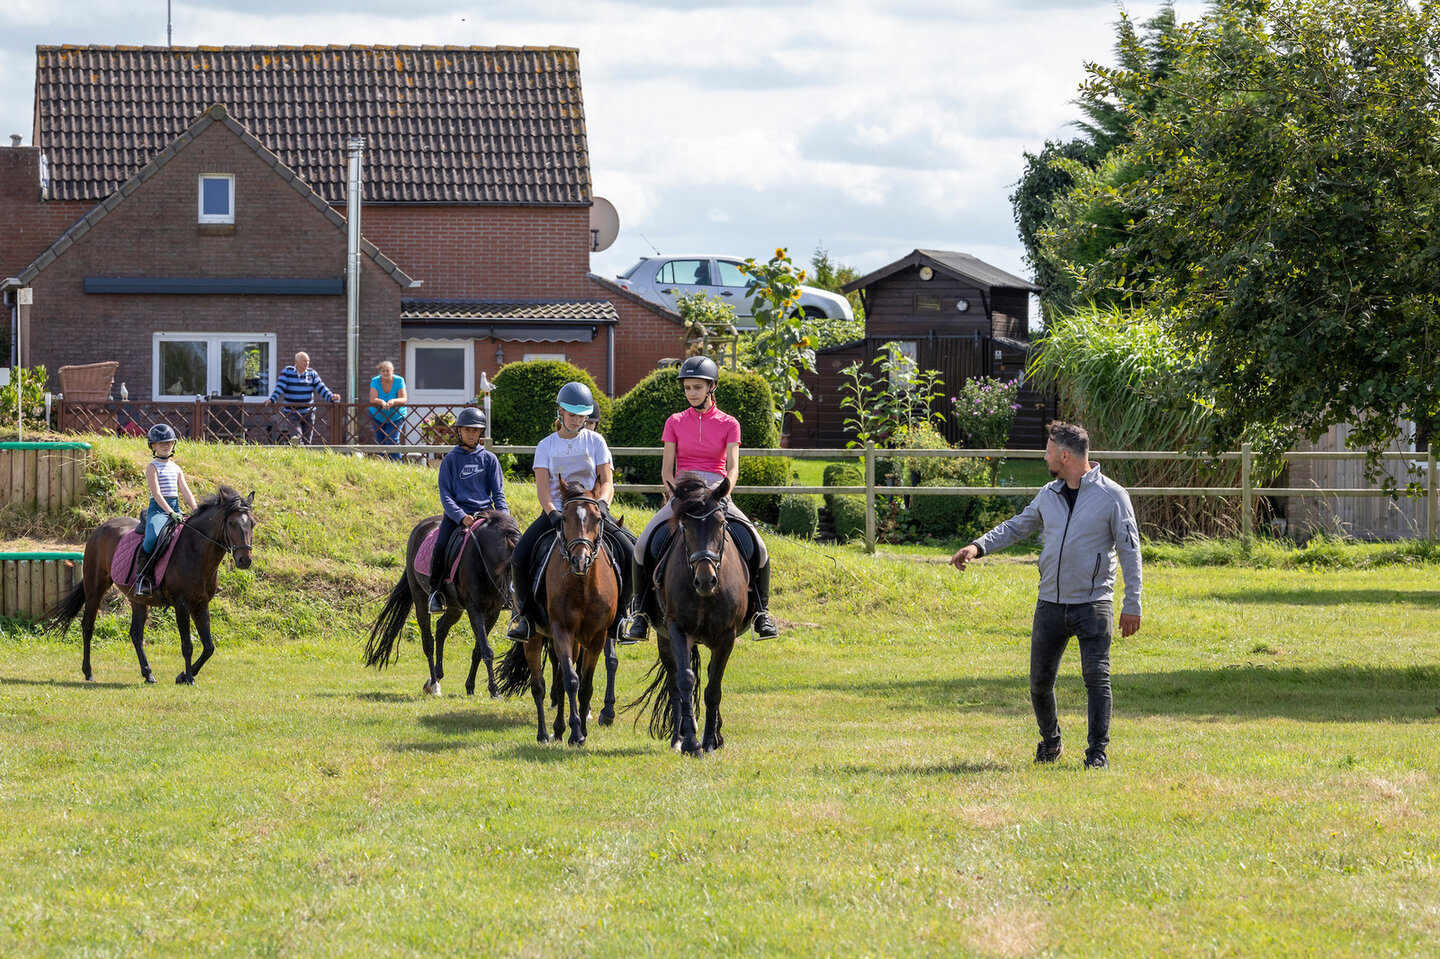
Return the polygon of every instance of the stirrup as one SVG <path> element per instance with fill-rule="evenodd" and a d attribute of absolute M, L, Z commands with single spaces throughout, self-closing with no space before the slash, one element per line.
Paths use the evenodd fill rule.
<path fill-rule="evenodd" d="M 136 580 L 133 590 L 133 594 L 137 596 L 147 596 L 151 594 L 152 588 L 148 577 L 142 576 Z"/>
<path fill-rule="evenodd" d="M 439 614 L 445 612 L 446 608 L 446 603 L 442 588 L 437 588 L 431 592 L 428 604 L 428 611 L 433 614 Z"/>
<path fill-rule="evenodd" d="M 756 641 L 777 638 L 779 634 L 778 625 L 767 609 L 761 609 L 756 612 L 752 622 L 752 630 Z"/>
<path fill-rule="evenodd" d="M 644 641 L 648 638 L 649 623 L 645 613 L 636 611 L 629 617 L 628 621 L 617 637 L 617 645 L 629 645 Z"/>
<path fill-rule="evenodd" d="M 534 631 L 527 617 L 522 614 L 514 617 L 507 632 L 507 638 L 516 642 L 525 642 L 533 635 Z"/>

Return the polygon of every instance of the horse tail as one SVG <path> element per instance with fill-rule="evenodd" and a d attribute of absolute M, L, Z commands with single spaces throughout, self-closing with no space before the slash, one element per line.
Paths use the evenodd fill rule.
<path fill-rule="evenodd" d="M 398 658 L 397 641 L 409 617 L 414 602 L 406 574 L 402 574 L 399 582 L 392 590 L 383 609 L 372 626 L 365 651 L 365 665 L 382 669 Z"/>
<path fill-rule="evenodd" d="M 526 643 L 516 642 L 505 655 L 496 670 L 496 680 L 499 694 L 507 697 L 516 695 L 531 688 L 531 672 L 525 650 Z M 549 654 L 548 643 L 542 655 L 542 668 Z"/>
<path fill-rule="evenodd" d="M 62 635 L 66 632 L 77 615 L 81 612 L 85 605 L 86 595 L 83 578 L 52 607 L 44 612 L 41 618 L 41 623 L 46 630 L 58 630 Z"/>
<path fill-rule="evenodd" d="M 622 712 L 640 709 L 633 725 L 637 726 L 641 717 L 649 710 L 648 731 L 652 738 L 670 741 L 674 739 L 674 696 L 670 673 L 662 657 L 658 657 L 641 680 L 653 677 L 649 684 L 637 698 L 622 708 Z"/>

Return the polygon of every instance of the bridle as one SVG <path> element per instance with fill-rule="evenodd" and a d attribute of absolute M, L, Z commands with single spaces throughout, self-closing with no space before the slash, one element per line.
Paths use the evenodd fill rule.
<path fill-rule="evenodd" d="M 584 577 L 593 565 L 598 555 L 599 550 L 598 543 L 601 528 L 598 524 L 595 540 L 582 535 L 563 543 L 563 549 L 570 573 L 578 577 Z M 587 504 L 595 506 L 598 510 L 602 509 L 601 501 L 592 497 L 577 496 L 566 499 L 562 504 L 562 512 L 572 504 Z M 581 560 L 577 563 L 574 552 L 577 547 L 582 547 L 585 551 Z M 564 534 L 563 528 L 558 532 L 563 540 Z"/>
<path fill-rule="evenodd" d="M 709 561 L 713 564 L 716 574 L 720 571 L 725 550 L 725 543 L 728 537 L 724 535 L 724 528 L 722 524 L 722 533 L 719 544 L 719 552 L 704 548 L 688 553 L 687 561 L 692 573 L 701 562 Z M 717 512 L 724 512 L 726 506 L 722 503 L 714 503 L 706 510 L 702 512 L 685 512 L 683 516 L 699 521 L 704 521 Z M 684 532 L 682 527 L 682 537 Z"/>
<path fill-rule="evenodd" d="M 231 545 L 227 528 L 224 541 L 218 540 L 197 526 L 192 526 L 188 519 L 182 523 L 182 528 L 189 529 L 196 534 L 214 544 L 221 547 L 227 554 L 233 556 L 238 550 L 253 548 L 247 544 Z M 226 510 L 221 520 L 227 521 L 231 513 L 243 513 L 253 515 L 253 508 L 248 505 L 242 505 Z M 229 527 L 227 522 L 222 522 L 224 526 Z"/>

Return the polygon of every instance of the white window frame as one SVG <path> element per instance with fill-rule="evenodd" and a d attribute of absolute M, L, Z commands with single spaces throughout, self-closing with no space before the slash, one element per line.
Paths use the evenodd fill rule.
<path fill-rule="evenodd" d="M 234 174 L 200 173 L 198 180 L 198 223 L 203 224 L 233 224 L 235 220 L 235 179 Z M 207 214 L 205 208 L 205 186 L 207 180 L 225 180 L 228 184 L 228 212 L 224 214 Z"/>
<path fill-rule="evenodd" d="M 408 399 L 411 404 L 451 404 L 459 402 L 468 403 L 475 398 L 474 340 L 411 339 L 405 342 L 405 373 Z M 415 354 L 416 347 L 427 348 L 458 348 L 464 350 L 464 399 L 456 399 L 452 390 L 423 390 L 414 385 L 417 368 Z M 366 384 L 368 395 L 368 380 Z"/>
<path fill-rule="evenodd" d="M 160 345 L 166 341 L 201 341 L 207 343 L 206 358 L 207 364 L 205 397 L 217 392 L 221 376 L 221 343 L 238 341 L 263 342 L 269 345 L 269 368 L 265 373 L 268 388 L 262 395 L 241 397 L 245 403 L 263 403 L 273 391 L 277 378 L 276 334 L 243 332 L 203 333 L 172 331 L 156 331 L 152 337 L 152 395 L 156 400 L 173 399 L 193 399 L 194 394 L 165 394 L 161 392 L 160 373 Z"/>

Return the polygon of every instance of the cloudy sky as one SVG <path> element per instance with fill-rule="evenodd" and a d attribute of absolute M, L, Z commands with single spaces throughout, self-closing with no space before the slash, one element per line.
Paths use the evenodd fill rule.
<path fill-rule="evenodd" d="M 329 44 L 559 45 L 579 48 L 595 194 L 614 203 L 622 225 L 615 245 L 591 258 L 593 271 L 613 276 L 647 253 L 710 252 L 763 257 L 780 245 L 805 262 L 822 243 L 834 259 L 867 273 L 916 248 L 959 250 L 1028 277 L 1007 197 L 1022 167 L 1022 151 L 1073 135 L 1074 99 L 1088 59 L 1109 63 L 1120 6 L 1110 0 L 643 0 L 404 0 L 400 3 L 371 0 L 170 0 L 174 45 Z M 166 0 L 128 0 L 121 15 L 114 0 L 5 0 L 0 6 L 0 144 L 14 132 L 31 141 L 35 45 L 40 44 L 165 44 Z M 1124 6 L 1139 23 L 1160 6 L 1147 0 Z M 1185 0 L 1175 5 L 1184 20 L 1200 16 L 1202 4 Z"/>

